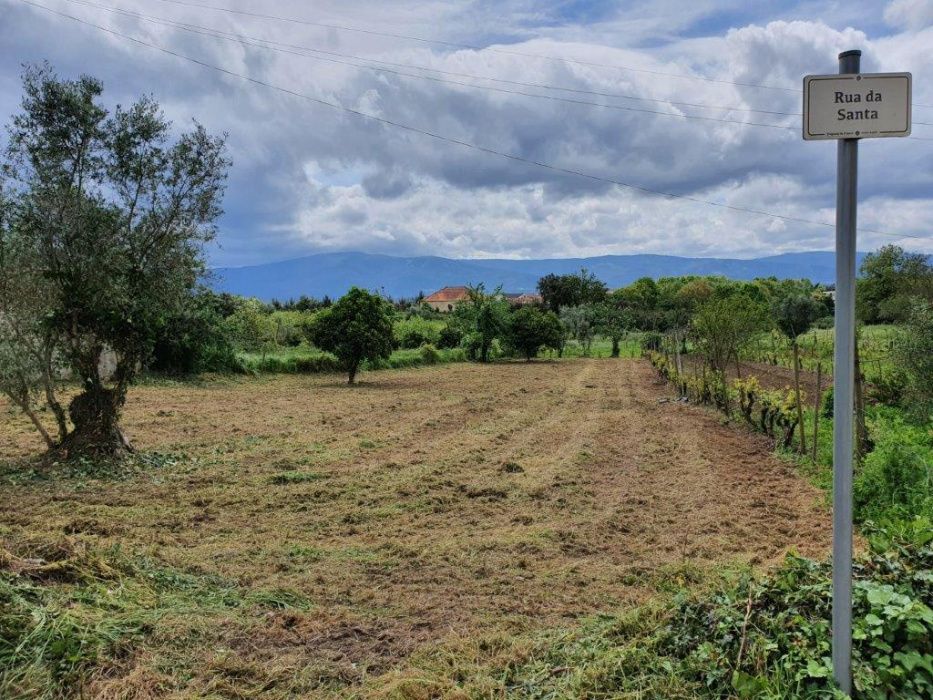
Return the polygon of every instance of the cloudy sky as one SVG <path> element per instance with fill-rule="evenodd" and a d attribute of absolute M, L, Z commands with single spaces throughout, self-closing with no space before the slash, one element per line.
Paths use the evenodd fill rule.
<path fill-rule="evenodd" d="M 180 130 L 196 119 L 215 132 L 227 132 L 233 162 L 218 243 L 209 253 L 213 265 L 247 265 L 319 252 L 357 250 L 398 255 L 424 254 L 454 257 L 569 257 L 642 252 L 745 257 L 832 247 L 833 228 L 709 206 L 698 199 L 815 221 L 834 221 L 835 143 L 801 141 L 799 88 L 803 74 L 836 72 L 838 51 L 861 48 L 863 71 L 911 71 L 914 75 L 914 138 L 868 140 L 861 145 L 860 228 L 860 250 L 892 242 L 933 254 L 933 0 L 760 0 L 660 0 L 628 2 L 597 0 L 393 0 L 251 0 L 28 0 L 0 0 L 0 116 L 5 124 L 19 107 L 21 64 L 48 60 L 64 76 L 92 73 L 105 81 L 107 102 L 125 104 L 144 92 L 154 95 Z M 102 31 L 101 27 L 229 71 L 224 73 Z M 566 169 L 688 198 L 675 199 L 567 173 Z M 489 152 L 557 166 L 551 170 Z M 434 133 L 448 142 L 397 125 Z"/>

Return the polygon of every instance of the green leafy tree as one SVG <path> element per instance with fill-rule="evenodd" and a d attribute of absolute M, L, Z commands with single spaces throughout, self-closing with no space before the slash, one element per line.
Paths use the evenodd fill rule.
<path fill-rule="evenodd" d="M 525 356 L 528 362 L 536 356 L 542 347 L 547 347 L 558 350 L 563 340 L 564 330 L 557 315 L 550 311 L 543 310 L 532 306 L 525 306 L 512 313 L 509 324 L 509 340 L 511 345 Z"/>
<path fill-rule="evenodd" d="M 21 112 L 13 118 L 3 159 L 14 184 L 6 191 L 11 247 L 18 251 L 13 264 L 32 270 L 42 279 L 47 293 L 42 323 L 63 362 L 80 383 L 80 390 L 69 403 L 67 414 L 72 426 L 55 444 L 69 456 L 118 456 L 131 448 L 118 424 L 128 389 L 151 352 L 164 319 L 180 310 L 204 269 L 202 246 L 213 238 L 228 164 L 223 139 L 211 137 L 201 126 L 179 136 L 150 97 L 109 111 L 101 103 L 102 83 L 88 76 L 71 81 L 59 79 L 49 67 L 27 68 L 23 78 L 24 94 Z M 106 352 L 113 352 L 117 364 L 111 376 L 104 376 L 101 360 Z M 57 400 L 48 400 L 57 414 Z M 22 318 L 24 308 L 12 312 Z"/>
<path fill-rule="evenodd" d="M 546 307 L 555 313 L 559 313 L 562 308 L 566 307 L 600 303 L 605 299 L 608 293 L 606 285 L 595 276 L 584 268 L 578 273 L 561 275 L 549 274 L 541 278 L 538 283 L 538 289 Z"/>
<path fill-rule="evenodd" d="M 230 327 L 223 313 L 228 306 L 225 298 L 203 287 L 190 295 L 185 305 L 177 312 L 166 317 L 157 334 L 148 369 L 166 374 L 185 375 L 206 372 L 220 372 L 235 371 L 240 368 L 230 331 Z"/>
<path fill-rule="evenodd" d="M 354 287 L 334 304 L 316 315 L 311 330 L 312 341 L 318 347 L 335 355 L 343 368 L 348 374 L 348 383 L 352 385 L 363 361 L 386 359 L 392 354 L 394 340 L 392 309 L 390 303 L 380 296 Z"/>
<path fill-rule="evenodd" d="M 622 305 L 629 309 L 637 329 L 645 331 L 650 330 L 662 330 L 663 325 L 662 320 L 663 316 L 660 306 L 661 297 L 657 282 L 649 277 L 637 279 L 634 283 L 615 291 L 614 295 Z"/>
<path fill-rule="evenodd" d="M 800 438 L 799 445 L 801 454 L 806 454 L 806 433 L 804 429 L 802 404 L 800 390 L 799 370 L 800 366 L 798 337 L 807 331 L 815 320 L 821 316 L 824 310 L 818 302 L 811 296 L 801 294 L 785 297 L 778 302 L 773 311 L 773 316 L 778 329 L 790 340 L 793 352 L 794 376 L 794 385 Z"/>
<path fill-rule="evenodd" d="M 860 277 L 857 283 L 857 301 L 860 318 L 866 323 L 903 322 L 909 310 L 911 297 L 919 297 L 933 302 L 933 269 L 927 256 L 921 253 L 910 253 L 895 245 L 887 245 L 875 253 L 867 255 L 860 268 Z"/>
<path fill-rule="evenodd" d="M 933 302 L 916 298 L 911 305 L 901 337 L 895 347 L 895 355 L 898 363 L 907 376 L 907 389 L 908 405 L 911 412 L 922 419 L 929 419 L 933 414 Z"/>
<path fill-rule="evenodd" d="M 494 341 L 503 337 L 508 330 L 509 316 L 509 306 L 499 287 L 491 293 L 487 293 L 484 284 L 468 288 L 468 302 L 459 305 L 454 313 L 454 320 L 463 330 L 463 343 L 467 344 L 472 356 L 484 363 L 489 361 Z"/>
<path fill-rule="evenodd" d="M 631 310 L 622 303 L 616 295 L 610 295 L 609 299 L 599 304 L 595 308 L 596 331 L 603 336 L 610 339 L 612 345 L 611 350 L 611 357 L 619 357 L 620 351 L 620 342 L 635 325 L 634 315 Z"/>
<path fill-rule="evenodd" d="M 234 344 L 242 351 L 260 354 L 264 360 L 268 352 L 274 349 L 276 343 L 277 325 L 260 300 L 253 298 L 247 298 L 241 300 L 233 314 L 227 320 L 227 325 Z"/>
<path fill-rule="evenodd" d="M 582 306 L 566 307 L 561 310 L 559 318 L 568 336 L 577 342 L 582 347 L 584 356 L 589 356 L 597 327 L 597 314 L 595 306 L 584 305 Z"/>
<path fill-rule="evenodd" d="M 46 323 L 53 310 L 53 299 L 48 286 L 44 284 L 37 258 L 25 240 L 15 235 L 11 228 L 11 206 L 5 200 L 3 187 L 0 181 L 0 391 L 29 418 L 49 448 L 53 450 L 68 434 L 67 414 L 55 395 L 57 373 L 59 369 L 57 359 L 61 355 L 60 338 Z M 40 415 L 43 408 L 48 408 L 56 418 L 57 436 L 43 424 Z"/>
<path fill-rule="evenodd" d="M 691 323 L 691 332 L 699 350 L 711 368 L 724 375 L 729 361 L 738 358 L 740 353 L 756 334 L 768 327 L 768 314 L 763 304 L 742 294 L 735 294 L 722 298 L 714 298 L 702 305 L 694 316 Z"/>

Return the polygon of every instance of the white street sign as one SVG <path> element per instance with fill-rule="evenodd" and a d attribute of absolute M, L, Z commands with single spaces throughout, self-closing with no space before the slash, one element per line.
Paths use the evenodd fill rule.
<path fill-rule="evenodd" d="M 857 138 L 900 137 L 911 134 L 911 73 L 845 74 L 805 76 L 804 81 L 803 106 L 803 138 L 807 140 Z"/>

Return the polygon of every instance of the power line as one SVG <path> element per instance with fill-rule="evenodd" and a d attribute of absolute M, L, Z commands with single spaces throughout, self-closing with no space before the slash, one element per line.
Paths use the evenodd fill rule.
<path fill-rule="evenodd" d="M 396 75 L 403 77 L 501 93 L 615 110 L 650 114 L 690 120 L 696 120 L 784 130 L 796 132 L 798 127 L 787 125 L 737 120 L 720 117 L 674 113 L 528 92 L 480 85 L 404 72 L 375 65 L 362 65 L 327 57 L 333 56 L 372 63 L 409 68 L 481 80 L 486 80 L 529 87 L 608 96 L 731 111 L 748 111 L 787 116 L 801 116 L 801 113 L 792 113 L 716 106 L 596 92 L 480 76 L 396 63 L 285 43 L 259 37 L 253 37 L 194 24 L 176 21 L 83 0 L 66 0 L 71 3 L 132 17 L 163 26 L 168 26 L 199 35 L 230 41 L 243 45 L 357 68 Z M 910 137 L 919 140 L 933 140 L 920 137 Z M 306 51 L 324 56 L 307 55 Z M 927 124 L 914 120 L 914 124 Z"/>
<path fill-rule="evenodd" d="M 800 89 L 782 86 L 708 78 L 703 76 L 681 74 L 614 64 L 607 64 L 544 54 L 517 51 L 489 46 L 482 46 L 381 31 L 281 16 L 192 2 L 188 0 L 160 0 L 161 2 L 182 6 L 282 22 L 399 39 L 476 51 L 485 51 L 562 63 L 643 73 L 662 76 L 720 84 L 797 93 L 803 93 Z M 919 107 L 933 109 L 933 105 L 913 103 L 912 107 Z"/>
<path fill-rule="evenodd" d="M 713 105 L 659 98 L 653 98 L 629 94 L 591 90 L 533 82 L 520 81 L 439 69 L 410 63 L 401 63 L 326 50 L 318 48 L 287 43 L 261 37 L 256 37 L 168 19 L 80 0 L 66 0 L 70 2 L 96 8 L 109 12 L 115 12 L 152 21 L 165 23 L 171 26 L 185 27 L 213 32 L 223 36 L 260 42 L 293 49 L 401 68 L 408 68 L 452 76 L 541 89 L 602 97 L 635 100 L 714 110 L 748 112 L 781 116 L 801 116 L 800 112 L 789 112 L 732 106 Z"/>
<path fill-rule="evenodd" d="M 738 86 L 790 92 L 800 92 L 800 90 L 781 86 L 738 82 L 659 71 L 615 64 L 607 64 L 576 59 L 503 49 L 490 46 L 481 46 L 402 34 L 378 31 L 355 27 L 280 16 L 180 0 L 160 0 L 166 3 L 256 18 L 365 34 L 445 46 L 452 48 L 494 52 L 503 54 L 578 65 L 644 73 L 663 76 Z"/>
<path fill-rule="evenodd" d="M 722 117 L 683 114 L 619 105 L 608 104 L 558 96 L 532 93 L 510 89 L 479 85 L 430 76 L 407 73 L 390 68 L 362 65 L 328 57 L 311 55 L 276 45 L 266 45 L 254 42 L 258 41 L 270 44 L 280 44 L 280 42 L 253 38 L 186 23 L 181 23 L 130 11 L 101 5 L 83 0 L 66 0 L 71 3 L 135 17 L 144 21 L 175 28 L 199 35 L 231 41 L 246 46 L 265 49 L 306 58 L 410 78 L 482 90 L 566 103 L 691 120 L 696 120 L 793 131 L 798 131 L 797 127 L 779 124 L 735 120 Z M 296 47 L 304 51 L 318 51 L 304 47 Z M 331 52 L 320 52 L 335 55 L 344 55 Z M 354 56 L 346 56 L 350 58 L 359 58 Z"/>
<path fill-rule="evenodd" d="M 737 212 L 757 215 L 784 221 L 831 228 L 835 228 L 835 224 L 717 202 L 687 195 L 666 192 L 540 161 L 443 135 L 331 102 L 271 83 L 180 53 L 157 44 L 151 43 L 40 4 L 31 0 L 19 0 L 23 3 L 84 25 L 209 69 L 333 109 L 349 113 L 361 118 L 390 126 L 448 143 L 555 172 L 613 185 L 648 194 L 697 203 Z M 862 228 L 862 232 L 902 239 L 908 238 L 928 241 L 929 237 L 906 234 L 902 235 Z"/>

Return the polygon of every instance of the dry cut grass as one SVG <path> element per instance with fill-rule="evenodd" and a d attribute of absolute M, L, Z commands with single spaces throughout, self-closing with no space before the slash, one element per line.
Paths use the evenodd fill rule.
<path fill-rule="evenodd" d="M 90 697 L 332 697 L 392 695 L 398 677 L 416 675 L 419 659 L 438 650 L 462 648 L 466 640 L 507 639 L 545 628 L 571 625 L 577 617 L 642 602 L 664 572 L 741 563 L 769 566 L 791 549 L 822 556 L 830 528 L 821 495 L 773 456 L 763 439 L 724 424 L 713 412 L 677 403 L 642 361 L 609 359 L 442 367 L 367 374 L 355 389 L 333 377 L 305 376 L 143 386 L 132 391 L 126 411 L 126 430 L 141 450 L 184 455 L 176 461 L 116 478 L 94 472 L 8 477 L 0 510 L 0 536 L 6 549 L 21 558 L 62 539 L 148 563 L 126 575 L 133 581 L 105 586 L 107 593 L 162 612 L 118 656 L 98 659 L 94 671 L 81 681 Z M 0 426 L 0 460 L 17 461 L 40 447 L 23 422 L 6 419 Z M 187 593 L 168 599 L 165 587 L 133 588 L 154 572 L 176 571 Z"/>

